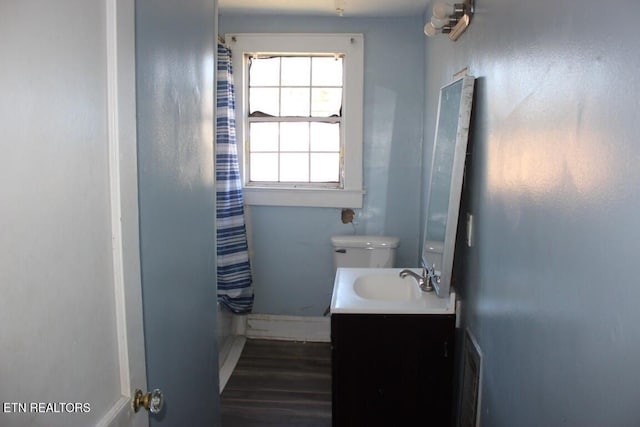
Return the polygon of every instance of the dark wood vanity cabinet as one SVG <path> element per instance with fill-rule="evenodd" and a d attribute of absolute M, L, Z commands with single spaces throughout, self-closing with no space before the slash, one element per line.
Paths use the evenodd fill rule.
<path fill-rule="evenodd" d="M 453 417 L 453 382 L 455 315 L 353 314 L 331 314 L 332 365 L 332 423 L 334 427 L 381 426 L 387 427 L 434 426 L 451 426 Z"/>

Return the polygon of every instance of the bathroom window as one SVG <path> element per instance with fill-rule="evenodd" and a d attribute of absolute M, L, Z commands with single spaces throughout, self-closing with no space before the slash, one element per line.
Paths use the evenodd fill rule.
<path fill-rule="evenodd" d="M 238 143 L 242 145 L 241 162 L 245 199 L 248 204 L 300 206 L 362 207 L 362 35 L 344 34 L 228 34 L 233 55 L 236 92 L 236 118 Z"/>
<path fill-rule="evenodd" d="M 341 159 L 342 143 L 341 132 L 343 89 L 343 61 L 341 56 L 295 56 L 253 55 L 248 57 L 248 90 L 249 94 L 248 137 L 244 139 L 250 156 L 245 163 L 248 168 L 249 184 L 266 185 L 278 183 L 288 185 L 328 188 L 342 188 L 341 174 L 343 169 Z"/>

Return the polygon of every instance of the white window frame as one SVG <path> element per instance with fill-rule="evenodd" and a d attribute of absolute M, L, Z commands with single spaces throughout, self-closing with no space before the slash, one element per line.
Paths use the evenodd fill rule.
<path fill-rule="evenodd" d="M 236 136 L 239 147 L 238 152 L 245 203 L 251 205 L 304 206 L 313 207 L 342 207 L 361 208 L 363 203 L 363 175 L 362 171 L 363 137 L 363 119 L 364 39 L 362 34 L 341 34 L 252 33 L 232 34 L 224 34 L 232 52 L 236 95 Z M 318 54 L 344 54 L 344 75 L 341 136 L 343 143 L 343 188 L 315 188 L 288 186 L 281 183 L 277 185 L 257 185 L 249 182 L 248 172 L 245 167 L 245 160 L 248 155 L 245 137 L 248 131 L 248 62 L 245 57 L 254 53 L 295 54 L 313 55 Z"/>

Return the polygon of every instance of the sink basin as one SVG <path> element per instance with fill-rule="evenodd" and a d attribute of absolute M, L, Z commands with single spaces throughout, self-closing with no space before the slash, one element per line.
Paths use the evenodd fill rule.
<path fill-rule="evenodd" d="M 374 273 L 360 276 L 356 278 L 353 284 L 353 289 L 356 295 L 364 299 L 392 301 L 409 301 L 413 299 L 421 298 L 420 291 L 414 279 L 409 277 L 400 278 L 398 274 L 387 273 L 377 274 Z"/>
<path fill-rule="evenodd" d="M 411 277 L 399 278 L 400 268 L 339 268 L 335 279 L 331 305 L 331 313 L 414 314 L 455 314 L 455 296 L 453 292 L 446 298 L 441 298 L 432 292 L 424 292 L 420 290 L 415 280 Z M 421 273 L 421 269 L 411 269 L 417 273 Z"/>

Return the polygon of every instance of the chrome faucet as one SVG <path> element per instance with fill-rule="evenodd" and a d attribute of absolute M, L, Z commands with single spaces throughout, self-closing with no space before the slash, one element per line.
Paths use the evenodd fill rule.
<path fill-rule="evenodd" d="M 402 278 L 409 276 L 413 277 L 416 281 L 421 291 L 426 292 L 430 292 L 434 290 L 433 281 L 432 283 L 433 274 L 430 270 L 423 266 L 422 275 L 420 275 L 409 269 L 404 269 L 400 271 L 399 276 Z"/>

